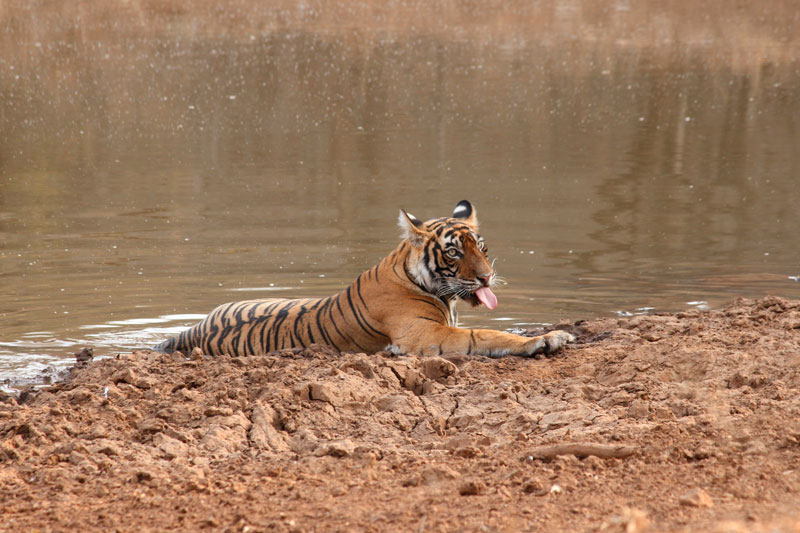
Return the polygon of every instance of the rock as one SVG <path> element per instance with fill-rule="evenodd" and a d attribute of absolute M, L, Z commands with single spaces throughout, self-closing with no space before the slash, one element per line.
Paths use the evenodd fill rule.
<path fill-rule="evenodd" d="M 366 379 L 372 379 L 375 377 L 375 373 L 371 364 L 365 355 L 359 355 L 356 359 L 346 362 L 341 366 L 342 370 L 348 369 L 352 369 L 358 372 Z"/>
<path fill-rule="evenodd" d="M 188 446 L 178 440 L 168 436 L 163 433 L 157 433 L 153 439 L 153 443 L 163 454 L 169 460 L 186 455 L 188 448 Z"/>
<path fill-rule="evenodd" d="M 679 498 L 679 504 L 690 507 L 704 507 L 709 508 L 713 507 L 713 499 L 702 489 L 698 488 L 694 488 L 682 494 Z"/>
<path fill-rule="evenodd" d="M 227 406 L 210 406 L 204 412 L 205 417 L 223 416 L 222 417 L 232 416 L 234 413 L 233 409 Z"/>
<path fill-rule="evenodd" d="M 355 449 L 353 442 L 348 439 L 341 439 L 322 445 L 316 450 L 315 455 L 328 455 L 334 457 L 346 457 L 352 455 Z"/>
<path fill-rule="evenodd" d="M 156 418 L 149 418 L 144 420 L 139 424 L 138 429 L 143 433 L 156 433 L 160 432 L 164 430 L 166 426 L 165 422 L 163 420 Z"/>
<path fill-rule="evenodd" d="M 314 451 L 318 448 L 318 439 L 311 431 L 306 428 L 301 428 L 295 432 L 289 442 L 289 446 L 292 451 L 299 455 L 304 455 Z"/>
<path fill-rule="evenodd" d="M 748 381 L 747 377 L 743 376 L 740 372 L 737 372 L 729 378 L 727 382 L 727 388 L 734 389 L 739 388 L 745 385 Z"/>
<path fill-rule="evenodd" d="M 76 365 L 80 368 L 87 366 L 89 362 L 91 362 L 93 358 L 93 348 L 89 347 L 84 347 L 79 351 L 74 354 L 76 358 Z"/>
<path fill-rule="evenodd" d="M 558 412 L 554 412 L 545 414 L 538 423 L 545 431 L 554 429 L 565 426 L 576 421 L 573 413 L 569 411 L 562 411 Z"/>
<path fill-rule="evenodd" d="M 531 494 L 542 495 L 547 492 L 543 484 L 539 478 L 533 478 L 527 479 L 522 482 L 522 489 L 524 493 Z"/>
<path fill-rule="evenodd" d="M 439 357 L 429 357 L 422 360 L 422 370 L 424 375 L 428 378 L 434 380 L 453 375 L 457 370 L 456 365 L 451 362 Z"/>
<path fill-rule="evenodd" d="M 288 450 L 289 446 L 284 437 L 277 428 L 279 422 L 279 417 L 272 407 L 268 405 L 259 405 L 254 408 L 250 418 L 252 423 L 248 436 L 252 445 L 258 448 L 268 450 L 275 452 L 283 452 Z"/>
<path fill-rule="evenodd" d="M 457 479 L 460 475 L 458 472 L 446 466 L 432 466 L 424 469 L 420 474 L 421 483 L 425 485 L 431 485 L 446 480 Z"/>
<path fill-rule="evenodd" d="M 485 487 L 484 483 L 478 480 L 470 480 L 463 483 L 459 486 L 459 494 L 462 496 L 478 495 L 484 491 Z"/>
<path fill-rule="evenodd" d="M 297 383 L 292 388 L 292 392 L 297 396 L 300 401 L 310 401 L 310 387 L 308 383 Z"/>
<path fill-rule="evenodd" d="M 95 395 L 85 387 L 80 387 L 70 391 L 69 396 L 70 402 L 73 404 L 82 404 L 90 401 Z"/>
<path fill-rule="evenodd" d="M 637 399 L 632 401 L 628 408 L 627 417 L 640 419 L 647 418 L 650 412 L 650 406 L 649 402 L 641 399 Z"/>
<path fill-rule="evenodd" d="M 464 447 L 460 447 L 453 451 L 453 455 L 458 456 L 456 457 L 473 458 L 479 456 L 483 452 L 479 448 L 471 446 L 466 446 Z"/>
<path fill-rule="evenodd" d="M 149 389 L 153 386 L 151 380 L 140 376 L 135 373 L 133 369 L 127 368 L 117 372 L 112 376 L 111 381 L 116 384 L 123 382 L 134 386 L 141 389 Z"/>
<path fill-rule="evenodd" d="M 602 524 L 600 530 L 606 532 L 633 533 L 641 533 L 649 529 L 650 524 L 650 520 L 646 512 L 637 509 L 625 507 L 619 515 L 614 516 Z"/>
<path fill-rule="evenodd" d="M 310 400 L 313 400 L 326 402 L 334 406 L 339 406 L 341 402 L 338 396 L 330 385 L 326 383 L 317 382 L 309 384 L 309 396 Z"/>
<path fill-rule="evenodd" d="M 248 443 L 246 430 L 240 426 L 228 426 L 220 424 L 212 424 L 199 443 L 204 449 L 216 454 L 229 454 L 246 448 Z"/>

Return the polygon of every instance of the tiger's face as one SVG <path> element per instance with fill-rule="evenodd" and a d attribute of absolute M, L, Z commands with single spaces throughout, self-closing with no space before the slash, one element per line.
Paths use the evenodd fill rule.
<path fill-rule="evenodd" d="M 457 297 L 475 306 L 483 304 L 493 310 L 497 304 L 497 299 L 491 290 L 496 278 L 494 270 L 488 259 L 488 248 L 478 231 L 476 212 L 470 202 L 463 200 L 456 206 L 452 217 L 438 218 L 423 222 L 401 209 L 400 224 L 412 248 L 407 267 L 413 278 L 428 291 L 447 301 Z"/>

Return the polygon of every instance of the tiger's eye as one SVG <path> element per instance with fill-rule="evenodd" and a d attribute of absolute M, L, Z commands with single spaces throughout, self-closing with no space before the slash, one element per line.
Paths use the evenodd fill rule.
<path fill-rule="evenodd" d="M 452 249 L 448 249 L 446 253 L 448 257 L 455 258 L 457 258 L 459 254 L 458 250 L 451 248 Z"/>

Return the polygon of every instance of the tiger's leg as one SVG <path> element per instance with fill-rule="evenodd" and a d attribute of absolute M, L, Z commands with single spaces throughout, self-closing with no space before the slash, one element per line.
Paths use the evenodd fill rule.
<path fill-rule="evenodd" d="M 393 349 L 400 353 L 412 352 L 427 355 L 438 355 L 448 352 L 452 352 L 499 357 L 506 355 L 519 355 L 528 356 L 541 353 L 549 354 L 559 350 L 567 343 L 576 340 L 568 332 L 557 330 L 535 337 L 524 337 L 499 331 L 480 329 L 462 329 L 442 325 L 434 327 L 426 326 L 420 334 L 409 334 L 392 337 Z"/>

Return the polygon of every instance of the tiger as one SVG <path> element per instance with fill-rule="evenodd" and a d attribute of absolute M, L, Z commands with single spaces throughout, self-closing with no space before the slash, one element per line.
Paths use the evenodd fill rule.
<path fill-rule="evenodd" d="M 477 211 L 468 200 L 457 203 L 451 217 L 436 218 L 423 222 L 401 208 L 398 220 L 403 237 L 398 246 L 377 264 L 359 276 L 340 293 L 323 298 L 279 299 L 274 298 L 232 302 L 217 307 L 201 322 L 156 346 L 156 350 L 167 353 L 178 351 L 186 354 L 198 347 L 206 355 L 250 356 L 292 348 L 307 348 L 313 344 L 328 345 L 340 352 L 375 353 L 386 350 L 394 354 L 440 355 L 450 353 L 496 357 L 511 355 L 528 356 L 554 353 L 575 339 L 570 333 L 558 329 L 533 338 L 487 329 L 467 329 L 458 327 L 457 301 L 462 300 L 474 307 L 484 306 L 491 310 L 497 308 L 498 300 L 491 288 L 497 283 L 496 273 L 488 258 L 488 248 L 478 231 Z"/>

